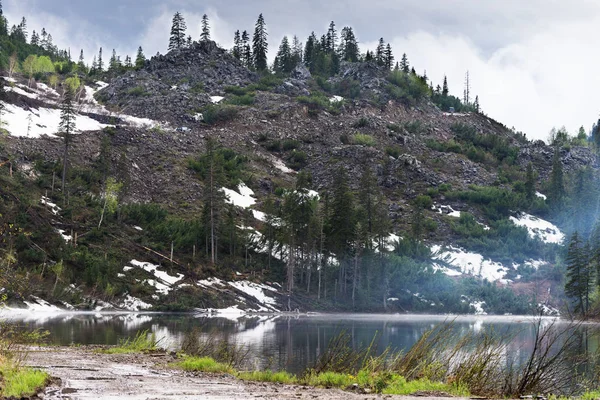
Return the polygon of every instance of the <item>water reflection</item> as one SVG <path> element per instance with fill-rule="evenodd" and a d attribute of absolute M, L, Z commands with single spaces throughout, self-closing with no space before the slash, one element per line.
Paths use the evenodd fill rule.
<path fill-rule="evenodd" d="M 506 347 L 506 363 L 513 356 L 518 360 L 527 356 L 532 349 L 535 330 L 532 317 L 461 316 L 457 317 L 426 315 L 376 315 L 344 314 L 276 316 L 248 316 L 236 319 L 218 318 L 189 314 L 121 313 L 85 314 L 81 313 L 69 314 L 15 317 L 10 319 L 32 328 L 42 328 L 51 332 L 50 342 L 61 345 L 82 344 L 117 344 L 120 339 L 134 337 L 138 331 L 147 330 L 154 333 L 162 346 L 174 350 L 179 349 L 187 333 L 195 331 L 206 337 L 213 335 L 248 346 L 256 357 L 251 357 L 252 367 L 263 368 L 284 369 L 293 372 L 298 372 L 313 364 L 331 340 L 343 330 L 349 333 L 353 347 L 367 346 L 377 334 L 379 351 L 389 346 L 397 350 L 409 348 L 428 330 L 440 323 L 454 321 L 455 332 L 460 336 L 473 332 L 478 333 L 490 328 L 499 334 L 513 337 Z M 598 349 L 598 340 L 591 340 L 589 333 L 596 330 L 596 326 L 580 327 L 583 349 Z M 554 319 L 546 318 L 541 323 L 550 325 Z"/>

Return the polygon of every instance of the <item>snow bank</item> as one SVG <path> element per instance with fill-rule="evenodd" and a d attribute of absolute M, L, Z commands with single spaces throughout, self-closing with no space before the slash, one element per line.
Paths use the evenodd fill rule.
<path fill-rule="evenodd" d="M 256 199 L 254 197 L 254 192 L 249 188 L 242 182 L 238 186 L 238 192 L 227 188 L 222 188 L 222 190 L 225 194 L 227 198 L 226 200 L 228 203 L 241 208 L 248 208 L 256 203 Z"/>
<path fill-rule="evenodd" d="M 60 115 L 60 109 L 55 109 L 43 108 L 26 110 L 12 104 L 4 103 L 5 107 L 2 117 L 2 121 L 5 125 L 4 126 L 11 136 L 38 138 L 43 135 L 54 136 L 59 131 Z M 75 133 L 86 131 L 91 131 L 100 130 L 107 126 L 86 116 L 76 115 L 75 123 L 76 127 Z"/>
<path fill-rule="evenodd" d="M 263 305 L 266 309 L 262 309 L 259 311 L 278 311 L 276 307 L 277 303 L 275 299 L 267 294 L 266 294 L 267 291 L 274 292 L 277 290 L 269 286 L 263 284 L 259 284 L 247 281 L 235 281 L 233 282 L 229 282 L 229 285 L 246 294 L 256 299 L 256 301 Z"/>
<path fill-rule="evenodd" d="M 510 219 L 515 225 L 527 228 L 530 237 L 535 239 L 536 238 L 540 239 L 542 242 L 547 243 L 562 244 L 565 238 L 565 236 L 558 227 L 547 221 L 526 213 L 521 213 L 514 217 L 510 216 Z"/>
<path fill-rule="evenodd" d="M 41 200 L 41 204 L 46 205 L 54 215 L 58 215 L 58 214 L 61 210 L 62 209 L 55 204 L 56 203 L 51 202 L 49 198 L 45 196 L 42 196 Z"/>
<path fill-rule="evenodd" d="M 539 192 L 536 192 L 535 194 L 538 198 L 542 198 L 543 200 L 547 200 L 547 196 Z"/>
<path fill-rule="evenodd" d="M 146 303 L 139 299 L 127 294 L 125 298 L 121 302 L 119 305 L 120 308 L 132 311 L 140 311 L 150 309 L 153 305 Z"/>
<path fill-rule="evenodd" d="M 476 315 L 487 315 L 483 308 L 483 304 L 485 304 L 485 301 L 474 301 L 470 303 L 470 307 L 473 307 Z"/>
<path fill-rule="evenodd" d="M 462 249 L 450 246 L 443 248 L 440 246 L 436 245 L 431 247 L 433 261 L 437 260 L 457 269 L 453 271 L 445 266 L 434 262 L 434 268 L 441 271 L 450 276 L 457 276 L 460 274 L 467 274 L 477 276 L 490 281 L 502 281 L 508 269 L 501 264 L 485 258 L 481 255 L 476 253 L 468 252 Z"/>
<path fill-rule="evenodd" d="M 432 206 L 432 210 L 436 211 L 440 214 L 444 214 L 449 216 L 451 217 L 460 218 L 462 212 L 454 210 L 451 206 L 447 205 L 439 205 L 435 204 Z"/>
<path fill-rule="evenodd" d="M 73 239 L 74 238 L 70 235 L 67 235 L 65 232 L 67 231 L 60 229 L 56 229 L 56 231 L 60 234 L 64 241 L 68 243 L 72 241 Z"/>
<path fill-rule="evenodd" d="M 224 98 L 225 97 L 219 96 L 211 96 L 211 101 L 213 104 L 217 104 L 221 102 Z"/>
<path fill-rule="evenodd" d="M 159 293 L 164 294 L 168 294 L 172 290 L 172 286 L 177 282 L 183 279 L 185 275 L 179 274 L 176 276 L 172 276 L 165 272 L 158 270 L 159 266 L 146 262 L 142 262 L 135 260 L 131 260 L 130 264 L 136 267 L 138 267 L 153 275 L 158 279 L 150 279 L 146 281 L 149 285 L 155 288 Z"/>
<path fill-rule="evenodd" d="M 275 158 L 273 161 L 273 165 L 279 170 L 285 173 L 295 173 L 295 171 L 287 167 L 283 161 L 281 159 Z"/>
<path fill-rule="evenodd" d="M 343 101 L 344 99 L 343 97 L 336 95 L 335 95 L 330 98 L 330 103 L 335 103 Z"/>

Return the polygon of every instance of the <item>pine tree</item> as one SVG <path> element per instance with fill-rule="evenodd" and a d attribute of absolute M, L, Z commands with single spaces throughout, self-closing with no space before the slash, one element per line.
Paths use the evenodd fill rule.
<path fill-rule="evenodd" d="M 116 52 L 115 48 L 114 50 L 113 48 L 112 55 L 109 61 L 109 65 L 108 72 L 116 72 L 119 68 L 120 65 L 119 64 Z"/>
<path fill-rule="evenodd" d="M 476 113 L 478 113 L 480 112 L 480 108 L 478 96 L 477 94 L 473 105 L 473 106 L 475 110 Z"/>
<path fill-rule="evenodd" d="M 255 69 L 259 71 L 265 71 L 267 68 L 267 57 L 268 49 L 266 24 L 262 13 L 259 16 L 255 26 L 252 49 L 254 65 Z"/>
<path fill-rule="evenodd" d="M 132 60 L 130 56 L 128 54 L 125 59 L 124 66 L 125 68 L 129 69 L 133 68 Z"/>
<path fill-rule="evenodd" d="M 39 36 L 35 30 L 33 30 L 31 37 L 30 44 L 33 46 L 39 46 Z"/>
<path fill-rule="evenodd" d="M 372 61 L 374 59 L 373 54 L 371 51 L 367 50 L 367 51 L 365 55 L 364 61 L 367 62 Z"/>
<path fill-rule="evenodd" d="M 408 59 L 406 53 L 403 53 L 400 63 L 400 69 L 405 73 L 409 73 L 410 69 L 410 67 Z"/>
<path fill-rule="evenodd" d="M 184 18 L 180 12 L 176 12 L 173 17 L 171 30 L 168 49 L 170 51 L 175 49 L 179 49 L 184 47 L 186 42 L 186 37 L 185 33 L 187 28 Z"/>
<path fill-rule="evenodd" d="M 469 71 L 467 71 L 465 77 L 465 86 L 464 91 L 463 102 L 465 105 L 469 105 L 470 103 L 470 84 Z"/>
<path fill-rule="evenodd" d="M 69 147 L 71 140 L 71 136 L 74 132 L 76 128 L 75 119 L 76 121 L 75 109 L 73 105 L 73 94 L 70 88 L 67 85 L 61 105 L 60 121 L 59 126 L 59 131 L 62 135 L 64 140 L 63 167 L 62 178 L 62 190 L 64 205 L 67 201 L 66 186 L 66 181 L 68 169 L 68 163 Z"/>
<path fill-rule="evenodd" d="M 447 97 L 449 95 L 449 91 L 448 87 L 447 78 L 448 77 L 444 76 L 443 87 L 442 91 L 442 95 L 443 97 Z"/>
<path fill-rule="evenodd" d="M 392 51 L 391 45 L 388 43 L 385 50 L 384 55 L 384 63 L 387 69 L 391 69 L 393 65 L 394 59 L 394 57 Z"/>
<path fill-rule="evenodd" d="M 326 37 L 326 42 L 325 51 L 329 53 L 332 53 L 336 51 L 337 47 L 337 41 L 338 39 L 334 21 L 331 21 L 328 30 Z"/>
<path fill-rule="evenodd" d="M 292 65 L 292 69 L 302 62 L 303 58 L 303 53 L 302 44 L 299 39 L 296 35 L 294 35 L 292 43 L 292 59 L 291 61 Z"/>
<path fill-rule="evenodd" d="M 381 65 L 385 65 L 384 52 L 385 54 L 385 43 L 383 38 L 379 38 L 379 43 L 376 49 L 375 54 L 375 58 L 378 64 Z"/>
<path fill-rule="evenodd" d="M 145 54 L 144 56 L 143 50 L 141 46 L 139 46 L 136 57 L 135 63 L 135 67 L 136 69 L 140 69 L 145 65 L 146 59 Z"/>
<path fill-rule="evenodd" d="M 253 67 L 253 59 L 252 50 L 250 44 L 250 40 L 249 35 L 247 31 L 243 31 L 242 36 L 242 60 L 244 65 L 249 69 Z"/>
<path fill-rule="evenodd" d="M 102 73 L 104 69 L 104 65 L 102 55 L 102 51 L 103 53 L 102 47 L 100 47 L 97 62 L 97 70 L 101 73 Z"/>
<path fill-rule="evenodd" d="M 202 24 L 201 22 L 202 28 L 202 32 L 200 38 L 201 41 L 207 41 L 211 40 L 210 31 L 209 20 L 207 14 L 204 14 L 202 18 Z"/>
<path fill-rule="evenodd" d="M 234 34 L 234 45 L 232 50 L 232 54 L 236 59 L 241 60 L 242 56 L 242 51 L 243 47 L 240 32 L 239 30 L 236 30 Z"/>
<path fill-rule="evenodd" d="M 360 53 L 357 41 L 353 31 L 351 27 L 344 27 L 341 32 L 340 54 L 343 61 L 352 62 L 357 62 L 360 57 Z"/>
<path fill-rule="evenodd" d="M 590 266 L 590 253 L 589 244 L 584 244 L 577 231 L 572 236 L 568 247 L 568 251 L 566 259 L 566 273 L 565 294 L 574 300 L 575 304 L 574 312 L 582 316 L 589 310 L 589 301 L 593 280 L 592 268 Z"/>
<path fill-rule="evenodd" d="M 277 73 L 290 73 L 295 66 L 293 62 L 292 51 L 287 36 L 284 36 L 281 43 L 277 54 L 274 61 L 274 71 Z"/>
<path fill-rule="evenodd" d="M 313 31 L 307 39 L 304 50 L 303 61 L 306 67 L 312 72 L 314 66 L 315 58 L 317 47 L 317 40 L 316 35 Z"/>
<path fill-rule="evenodd" d="M 86 68 L 84 54 L 83 49 L 81 49 L 80 52 L 80 54 L 78 62 L 78 71 L 80 71 L 82 73 L 86 73 Z"/>

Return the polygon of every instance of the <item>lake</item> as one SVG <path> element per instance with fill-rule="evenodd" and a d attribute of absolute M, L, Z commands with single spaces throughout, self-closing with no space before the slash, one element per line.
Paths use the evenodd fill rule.
<path fill-rule="evenodd" d="M 135 337 L 137 332 L 146 330 L 155 334 L 161 346 L 173 350 L 178 350 L 187 334 L 195 332 L 204 337 L 214 336 L 248 346 L 253 354 L 248 367 L 279 369 L 297 373 L 312 365 L 327 346 L 330 340 L 342 331 L 346 331 L 350 337 L 352 345 L 356 348 L 369 345 L 377 334 L 377 347 L 381 350 L 389 346 L 395 349 L 408 349 L 427 331 L 441 323 L 453 321 L 454 328 L 459 335 L 491 329 L 500 334 L 510 334 L 512 339 L 509 345 L 509 352 L 518 358 L 525 358 L 532 347 L 534 335 L 533 317 L 505 316 L 468 316 L 412 315 L 323 314 L 307 315 L 268 315 L 236 317 L 210 317 L 192 314 L 124 313 L 71 313 L 67 314 L 32 314 L 7 318 L 30 328 L 42 328 L 50 332 L 49 341 L 56 345 L 87 344 L 113 345 L 125 338 Z M 554 318 L 544 318 L 542 324 L 551 324 Z M 596 330 L 595 324 L 579 329 Z"/>

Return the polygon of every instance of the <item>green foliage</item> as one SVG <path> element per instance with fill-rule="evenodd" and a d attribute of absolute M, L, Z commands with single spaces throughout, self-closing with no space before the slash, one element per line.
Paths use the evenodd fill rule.
<path fill-rule="evenodd" d="M 231 366 L 223 363 L 220 363 L 209 357 L 186 357 L 181 361 L 176 363 L 175 365 L 187 371 L 196 371 L 214 373 L 233 373 L 234 371 Z"/>
<path fill-rule="evenodd" d="M 357 133 L 351 136 L 351 143 L 355 145 L 361 145 L 371 147 L 375 145 L 376 143 L 374 138 L 370 135 L 366 134 Z"/>
<path fill-rule="evenodd" d="M 424 82 L 415 75 L 401 71 L 391 71 L 387 79 L 390 84 L 385 88 L 388 95 L 393 99 L 410 106 L 413 106 L 424 99 L 429 95 L 429 89 L 426 83 Z"/>
<path fill-rule="evenodd" d="M 244 169 L 247 162 L 247 157 L 237 154 L 234 150 L 223 147 L 218 147 L 215 151 L 215 156 L 218 162 L 223 168 L 228 185 L 235 187 L 240 181 L 244 180 L 245 174 Z M 203 154 L 196 158 L 188 160 L 188 166 L 199 174 L 202 179 L 206 179 L 209 170 L 210 162 L 208 154 Z"/>
<path fill-rule="evenodd" d="M 402 149 L 398 146 L 386 146 L 385 150 L 386 154 L 392 157 L 397 159 L 402 153 Z"/>
<path fill-rule="evenodd" d="M 132 96 L 137 97 L 149 96 L 149 94 L 142 86 L 138 86 L 127 90 L 127 94 Z"/>
<path fill-rule="evenodd" d="M 255 98 L 253 94 L 245 94 L 243 95 L 235 95 L 227 99 L 225 103 L 238 106 L 249 106 L 254 104 L 255 100 Z"/>
<path fill-rule="evenodd" d="M 360 97 L 361 93 L 360 81 L 348 78 L 345 78 L 335 84 L 336 85 L 331 89 L 334 93 L 345 98 L 356 99 Z"/>
<path fill-rule="evenodd" d="M 369 125 L 369 121 L 367 118 L 363 117 L 362 117 L 351 125 L 354 128 L 359 128 L 368 127 Z"/>
<path fill-rule="evenodd" d="M 236 375 L 240 379 L 249 381 L 266 382 L 276 383 L 283 384 L 294 384 L 298 383 L 298 378 L 290 373 L 284 371 L 274 372 L 270 370 L 262 371 L 241 372 Z"/>
<path fill-rule="evenodd" d="M 412 134 L 416 134 L 423 133 L 425 129 L 425 128 L 422 122 L 418 120 L 414 120 L 406 123 L 404 125 L 406 131 Z"/>
<path fill-rule="evenodd" d="M 115 347 L 111 347 L 100 352 L 108 354 L 122 354 L 139 353 L 150 352 L 158 350 L 158 343 L 153 332 L 150 336 L 147 330 L 138 332 L 137 333 L 134 339 L 128 338 L 124 340 L 120 340 L 119 344 Z"/>
<path fill-rule="evenodd" d="M 211 125 L 223 122 L 233 121 L 239 114 L 239 110 L 236 106 L 230 105 L 209 105 L 204 108 L 202 112 L 203 116 L 203 121 L 208 124 Z"/>
<path fill-rule="evenodd" d="M 45 372 L 25 367 L 21 367 L 4 362 L 0 367 L 0 376 L 2 376 L 2 388 L 0 389 L 0 393 L 3 398 L 23 398 L 35 395 L 37 393 L 47 384 L 50 378 L 48 374 Z"/>
<path fill-rule="evenodd" d="M 300 142 L 296 140 L 292 139 L 285 139 L 282 144 L 282 147 L 283 151 L 288 151 L 297 149 L 300 145 Z"/>
<path fill-rule="evenodd" d="M 288 163 L 292 169 L 297 170 L 304 168 L 307 164 L 308 157 L 306 153 L 302 151 L 295 150 L 294 149 L 288 158 Z"/>

